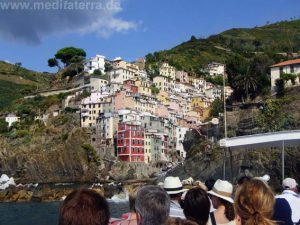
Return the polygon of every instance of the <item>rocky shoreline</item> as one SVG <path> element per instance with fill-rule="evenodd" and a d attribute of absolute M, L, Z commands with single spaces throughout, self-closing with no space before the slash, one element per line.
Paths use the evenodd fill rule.
<path fill-rule="evenodd" d="M 61 201 L 70 193 L 75 189 L 82 188 L 88 188 L 93 190 L 99 193 L 104 196 L 108 199 L 117 198 L 124 200 L 128 199 L 128 194 L 132 189 L 134 187 L 138 185 L 154 184 L 154 179 L 141 179 L 139 180 L 130 180 L 120 183 L 116 183 L 107 181 L 104 183 L 91 184 L 83 183 L 78 184 L 74 183 L 62 184 L 49 184 L 29 185 L 21 185 L 15 186 L 11 185 L 4 190 L 0 190 L 0 202 L 44 202 Z"/>

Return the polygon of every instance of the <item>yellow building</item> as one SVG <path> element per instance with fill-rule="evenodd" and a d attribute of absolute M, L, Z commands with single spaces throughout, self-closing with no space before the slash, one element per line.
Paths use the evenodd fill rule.
<path fill-rule="evenodd" d="M 163 104 L 165 105 L 169 105 L 170 103 L 169 99 L 169 95 L 166 91 L 160 90 L 160 91 L 156 96 L 159 101 Z"/>
<path fill-rule="evenodd" d="M 147 95 L 148 96 L 152 95 L 151 90 L 150 83 L 146 82 L 147 81 L 138 80 L 136 81 L 135 82 L 135 86 L 139 87 L 138 88 L 138 92 L 141 94 Z"/>
<path fill-rule="evenodd" d="M 210 107 L 211 103 L 209 100 L 203 97 L 197 96 L 193 97 L 191 99 L 191 106 L 194 107 L 199 107 L 206 108 Z"/>

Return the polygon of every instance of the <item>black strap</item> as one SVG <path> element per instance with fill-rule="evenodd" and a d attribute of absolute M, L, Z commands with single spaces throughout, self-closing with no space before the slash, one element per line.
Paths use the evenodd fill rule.
<path fill-rule="evenodd" d="M 214 212 L 212 212 L 210 213 L 211 223 L 212 225 L 216 225 L 216 221 L 214 216 Z"/>

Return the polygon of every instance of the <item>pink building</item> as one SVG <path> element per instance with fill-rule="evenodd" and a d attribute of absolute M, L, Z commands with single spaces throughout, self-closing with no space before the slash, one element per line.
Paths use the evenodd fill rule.
<path fill-rule="evenodd" d="M 167 107 L 163 105 L 158 105 L 155 111 L 155 115 L 158 117 L 168 118 L 169 116 L 169 112 Z"/>
<path fill-rule="evenodd" d="M 116 92 L 115 97 L 115 111 L 117 111 L 121 109 L 134 109 L 134 102 L 131 91 L 118 91 L 120 92 Z"/>

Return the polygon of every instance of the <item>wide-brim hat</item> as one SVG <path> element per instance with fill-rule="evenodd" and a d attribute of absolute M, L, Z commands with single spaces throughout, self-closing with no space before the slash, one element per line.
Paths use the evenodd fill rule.
<path fill-rule="evenodd" d="M 163 187 L 165 191 L 169 194 L 177 194 L 182 193 L 186 191 L 187 191 L 187 189 L 183 189 L 183 186 L 179 178 L 180 177 L 175 177 L 169 176 L 171 177 L 166 177 L 164 182 L 164 186 Z"/>
<path fill-rule="evenodd" d="M 231 203 L 234 203 L 234 201 L 232 197 L 233 189 L 233 188 L 232 184 L 227 181 L 219 180 L 217 180 L 214 185 L 212 190 L 207 193 L 210 194 L 225 200 Z"/>

